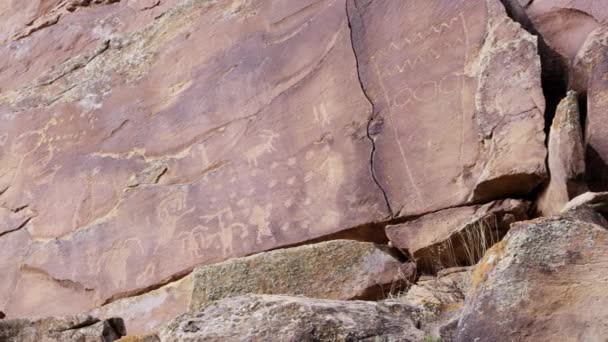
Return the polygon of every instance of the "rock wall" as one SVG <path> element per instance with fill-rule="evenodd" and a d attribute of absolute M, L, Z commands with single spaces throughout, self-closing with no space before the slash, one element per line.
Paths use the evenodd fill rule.
<path fill-rule="evenodd" d="M 513 242 L 515 222 L 561 213 L 578 228 L 587 219 L 602 227 L 605 195 L 584 191 L 608 191 L 608 136 L 606 132 L 606 26 L 608 2 L 544 0 L 37 0 L 0 3 L 0 274 L 0 313 L 7 315 L 14 337 L 29 329 L 14 320 L 85 313 L 110 322 L 120 316 L 128 334 L 153 333 L 133 340 L 195 340 L 213 337 L 188 330 L 213 325 L 219 340 L 229 338 L 230 330 L 218 324 L 233 319 L 237 305 L 263 306 L 247 311 L 238 340 L 276 334 L 275 326 L 255 333 L 245 330 L 258 325 L 266 309 L 289 318 L 291 307 L 306 311 L 297 324 L 319 325 L 321 315 L 343 315 L 326 329 L 282 335 L 286 340 L 344 338 L 348 341 L 405 334 L 412 340 L 431 338 L 501 340 L 507 333 L 476 317 L 494 302 L 493 284 L 507 277 L 485 250 Z M 445 269 L 472 267 L 486 254 L 471 279 L 471 291 L 439 281 L 451 278 Z M 350 300 L 375 301 L 400 297 L 407 315 L 389 318 L 395 304 L 342 302 Z M 355 331 L 346 322 L 361 320 L 370 309 L 383 311 Z M 371 328 L 373 320 L 388 321 L 384 333 Z M 517 290 L 519 280 L 508 278 L 504 285 Z M 540 243 L 556 243 L 550 235 L 542 234 Z M 530 287 L 541 288 L 545 281 L 533 278 Z M 219 319 L 205 324 L 209 315 Z"/>

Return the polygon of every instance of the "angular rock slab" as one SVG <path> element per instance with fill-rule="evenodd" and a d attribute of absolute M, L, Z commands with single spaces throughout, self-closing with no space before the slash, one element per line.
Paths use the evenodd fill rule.
<path fill-rule="evenodd" d="M 562 212 L 565 213 L 569 211 L 583 206 L 588 207 L 596 211 L 604 214 L 608 214 L 608 192 L 587 192 L 576 197 L 570 201 L 562 208 Z"/>
<path fill-rule="evenodd" d="M 201 310 L 215 300 L 247 294 L 267 294 L 300 295 L 317 298 L 344 300 L 353 299 L 374 299 L 383 298 L 390 294 L 391 290 L 397 290 L 393 286 L 410 279 L 416 274 L 412 264 L 403 264 L 388 253 L 388 248 L 371 243 L 342 240 L 336 240 L 317 244 L 268 252 L 199 268 L 194 271 L 193 280 L 193 289 L 190 309 L 193 313 Z"/>
<path fill-rule="evenodd" d="M 125 329 L 121 319 L 115 318 L 101 321 L 90 316 L 82 315 L 59 318 L 49 318 L 33 320 L 27 319 L 16 319 L 0 320 L 0 340 L 4 342 L 80 342 L 84 341 L 91 342 L 111 342 L 116 340 L 125 335 Z"/>
<path fill-rule="evenodd" d="M 476 339 L 483 341 L 523 340 L 538 341 L 602 341 L 608 334 L 608 312 L 606 308 L 608 304 L 608 232 L 604 227 L 570 218 L 552 217 L 515 224 L 504 240 L 492 248 L 478 265 L 472 277 L 472 287 L 467 296 L 464 312 L 459 324 L 457 341 L 472 341 Z"/>
<path fill-rule="evenodd" d="M 540 81 L 541 71 L 536 39 L 508 17 L 499 0 L 454 1 L 450 0 L 374 1 L 350 0 L 348 4 L 353 43 L 364 88 L 374 107 L 375 119 L 370 131 L 375 141 L 373 166 L 376 178 L 385 191 L 394 212 L 403 215 L 417 215 L 474 201 L 481 202 L 529 192 L 546 176 L 543 115 L 545 104 Z"/>
<path fill-rule="evenodd" d="M 424 340 L 424 332 L 416 328 L 415 309 L 408 304 L 397 302 L 372 302 L 323 300 L 307 298 L 272 295 L 251 295 L 224 299 L 215 303 L 204 310 L 183 315 L 172 322 L 158 334 L 161 342 L 190 341 L 328 341 L 420 341 Z"/>
<path fill-rule="evenodd" d="M 587 170 L 587 182 L 591 191 L 608 191 L 608 138 L 606 134 L 608 127 L 608 114 L 606 110 L 608 103 L 608 25 L 602 25 L 590 34 L 575 59 L 571 76 L 574 88 L 587 94 L 587 112 L 585 128 L 585 135 L 587 146 L 586 154 Z"/>
<path fill-rule="evenodd" d="M 511 223 L 526 219 L 529 204 L 523 201 L 508 199 L 510 200 L 497 201 L 482 205 L 461 207 L 448 209 L 425 215 L 417 219 L 400 224 L 386 227 L 386 233 L 393 246 L 406 251 L 415 259 L 418 266 L 423 272 L 437 272 L 444 268 L 475 264 L 492 245 L 500 240 L 508 230 Z"/>
<path fill-rule="evenodd" d="M 582 132 L 577 94 L 570 90 L 566 97 L 559 104 L 549 133 L 548 152 L 548 165 L 550 173 L 550 179 L 548 185 L 542 192 L 537 202 L 537 209 L 544 216 L 549 216 L 560 212 L 565 205 L 573 198 L 585 192 L 587 188 L 585 181 L 585 149 Z"/>
<path fill-rule="evenodd" d="M 10 317 L 78 312 L 146 291 L 202 265 L 303 242 L 389 217 L 385 199 L 370 175 L 369 162 L 372 146 L 366 134 L 371 107 L 360 87 L 343 1 L 224 1 L 186 0 L 173 7 L 144 27 L 126 31 L 114 30 L 108 38 L 86 47 L 74 46 L 73 56 L 62 63 L 49 63 L 38 78 L 2 90 L 0 102 L 0 189 L 8 188 L 0 198 L 0 205 L 11 210 L 27 206 L 37 214 L 25 227 L 33 240 L 24 259 L 10 267 L 17 269 L 6 282 L 29 284 L 0 292 L 0 302 Z M 29 292 L 44 288 L 49 288 L 44 299 Z M 93 12 L 77 9 L 69 18 Z M 44 36 L 44 29 L 21 41 Z M 66 306 L 46 305 L 49 298 Z M 105 12 L 121 8 L 113 5 L 103 6 Z"/>
<path fill-rule="evenodd" d="M 141 295 L 118 300 L 102 307 L 91 310 L 90 315 L 104 319 L 108 319 L 112 317 L 120 317 L 123 321 L 126 328 L 129 334 L 145 334 L 156 330 L 178 316 L 187 312 L 190 304 L 190 300 L 192 293 L 192 277 L 190 273 L 189 275 L 177 281 L 164 286 Z"/>

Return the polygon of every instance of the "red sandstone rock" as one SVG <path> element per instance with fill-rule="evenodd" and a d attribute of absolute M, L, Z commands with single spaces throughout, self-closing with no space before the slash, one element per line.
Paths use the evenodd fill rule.
<path fill-rule="evenodd" d="M 586 94 L 587 102 L 585 132 L 586 145 L 587 181 L 591 191 L 603 191 L 608 190 L 608 139 L 606 133 L 608 129 L 608 91 L 608 26 L 603 25 L 591 33 L 575 59 L 571 76 L 572 87 Z"/>
<path fill-rule="evenodd" d="M 488 248 L 501 239 L 508 230 L 510 223 L 527 218 L 528 203 L 517 200 L 505 200 L 493 202 L 483 205 L 470 206 L 448 209 L 425 215 L 417 219 L 397 225 L 387 227 L 386 232 L 393 246 L 405 250 L 415 259 L 418 266 L 424 271 L 437 271 L 445 268 L 476 263 L 483 255 Z"/>
<path fill-rule="evenodd" d="M 585 174 L 585 150 L 580 122 L 580 115 L 577 94 L 571 91 L 560 103 L 555 114 L 549 135 L 548 150 L 548 163 L 550 174 L 550 181 L 541 194 L 537 203 L 538 210 L 544 217 L 560 212 L 564 206 L 573 198 L 585 192 L 587 187 L 584 180 Z"/>
<path fill-rule="evenodd" d="M 66 12 L 58 23 L 3 46 L 0 103 L 0 188 L 10 186 L 0 197 L 0 205 L 12 211 L 25 205 L 37 214 L 25 227 L 34 242 L 8 248 L 3 253 L 18 255 L 17 249 L 24 248 L 26 254 L 1 261 L 9 271 L 1 280 L 0 302 L 10 317 L 77 312 L 150 290 L 198 266 L 305 241 L 390 217 L 384 198 L 368 170 L 372 145 L 366 134 L 371 108 L 359 84 L 344 1 L 213 1 L 187 0 L 163 13 L 154 8 L 157 20 L 140 13 L 131 18 L 133 1 L 105 4 L 94 4 Z M 18 70 L 28 60 L 36 62 L 23 74 Z M 81 39 L 71 39 L 70 26 Z M 105 17 L 109 29 L 99 25 Z"/>
<path fill-rule="evenodd" d="M 608 19 L 608 9 L 604 0 L 534 0 L 525 5 L 526 11 L 534 25 L 535 28 L 545 40 L 549 46 L 564 56 L 567 62 L 571 62 L 575 57 L 590 33 L 597 28 Z"/>
<path fill-rule="evenodd" d="M 540 65 L 536 39 L 508 17 L 500 1 L 484 1 L 421 0 L 417 1 L 348 1 L 348 8 L 353 30 L 353 43 L 364 88 L 374 106 L 374 121 L 371 133 L 375 139 L 374 169 L 377 179 L 385 191 L 394 212 L 401 215 L 414 215 L 476 201 L 483 201 L 529 192 L 546 176 L 543 119 L 545 103 L 540 84 Z"/>

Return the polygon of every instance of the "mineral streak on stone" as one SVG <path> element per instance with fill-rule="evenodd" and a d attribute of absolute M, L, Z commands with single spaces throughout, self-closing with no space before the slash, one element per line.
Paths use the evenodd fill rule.
<path fill-rule="evenodd" d="M 8 188 L 0 197 L 0 205 L 10 209 L 26 206 L 36 214 L 26 226 L 33 243 L 9 244 L 1 253 L 12 255 L 0 264 L 7 271 L 0 280 L 0 305 L 12 317 L 75 313 L 143 292 L 181 276 L 198 266 L 306 241 L 390 217 L 383 195 L 371 176 L 369 163 L 372 145 L 366 135 L 371 106 L 360 87 L 343 1 L 223 1 L 185 0 L 148 19 L 149 11 L 134 10 L 134 1 L 79 8 L 62 16 L 58 23 L 2 47 L 0 113 L 0 189 Z M 11 79 L 23 59 L 35 59 L 34 72 Z M 66 48 L 52 53 L 38 49 L 49 41 Z M 82 27 L 81 41 L 73 41 L 68 28 Z M 110 18 L 105 24 L 92 19 Z"/>
<path fill-rule="evenodd" d="M 536 39 L 508 17 L 502 4 L 494 0 L 458 1 L 447 0 L 387 1 L 367 1 L 349 0 L 347 7 L 352 28 L 352 38 L 363 86 L 375 109 L 371 133 L 376 147 L 373 163 L 374 172 L 394 211 L 401 215 L 417 215 L 453 206 L 528 193 L 546 176 L 543 119 L 545 103 L 540 84 L 540 65 Z"/>

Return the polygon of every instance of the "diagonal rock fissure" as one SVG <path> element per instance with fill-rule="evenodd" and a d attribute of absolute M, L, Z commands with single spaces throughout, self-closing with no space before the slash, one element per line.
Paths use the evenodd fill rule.
<path fill-rule="evenodd" d="M 103 301 L 99 306 L 103 306 L 122 299 L 139 296 L 158 289 L 162 287 L 178 281 L 182 279 L 191 274 L 194 269 L 199 266 L 193 266 L 181 272 L 179 272 L 165 279 L 148 286 L 139 288 L 134 290 L 123 292 L 115 294 L 108 298 Z"/>
<path fill-rule="evenodd" d="M 22 222 L 19 226 L 13 229 L 0 233 L 0 238 L 10 233 L 12 233 L 18 231 L 22 229 L 30 222 L 33 217 L 34 216 L 30 217 L 29 217 Z"/>
<path fill-rule="evenodd" d="M 24 263 L 21 267 L 21 271 L 31 273 L 38 274 L 56 283 L 62 287 L 74 290 L 78 292 L 90 292 L 96 290 L 88 287 L 80 283 L 69 279 L 59 279 L 50 274 L 48 271 L 41 268 L 32 266 Z"/>
<path fill-rule="evenodd" d="M 348 26 L 350 35 L 350 42 L 354 57 L 355 57 L 356 69 L 358 82 L 364 95 L 372 108 L 366 129 L 366 138 L 371 142 L 371 147 L 369 165 L 371 176 L 378 189 L 381 191 L 390 217 L 393 218 L 395 214 L 391 206 L 388 195 L 378 179 L 374 163 L 375 161 L 375 155 L 377 151 L 377 147 L 371 130 L 373 125 L 375 114 L 376 116 L 376 107 L 370 96 L 367 92 L 362 80 L 359 59 L 353 43 L 353 34 L 350 15 L 347 6 L 347 2 L 345 2 L 345 10 L 348 22 Z"/>

